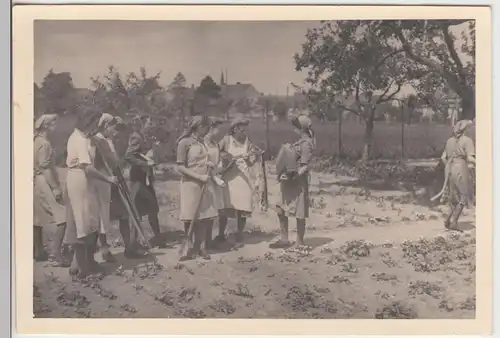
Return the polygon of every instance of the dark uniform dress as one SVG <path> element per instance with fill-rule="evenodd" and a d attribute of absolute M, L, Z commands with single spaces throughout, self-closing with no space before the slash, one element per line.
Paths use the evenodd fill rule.
<path fill-rule="evenodd" d="M 153 184 L 153 170 L 141 156 L 149 150 L 147 143 L 143 135 L 138 132 L 134 132 L 130 137 L 128 147 L 125 155 L 125 159 L 130 165 L 130 171 L 129 176 L 131 187 L 131 195 L 132 199 L 135 203 L 138 212 L 140 216 L 157 214 L 159 211 L 159 207 Z"/>

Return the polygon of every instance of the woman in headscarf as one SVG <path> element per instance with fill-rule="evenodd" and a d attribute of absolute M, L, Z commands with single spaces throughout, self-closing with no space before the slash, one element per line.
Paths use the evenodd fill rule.
<path fill-rule="evenodd" d="M 305 115 L 300 115 L 291 121 L 297 134 L 300 135 L 300 139 L 291 146 L 295 151 L 296 159 L 298 164 L 297 175 L 293 177 L 280 177 L 281 202 L 277 206 L 281 237 L 277 242 L 270 244 L 270 248 L 284 248 L 292 246 L 288 239 L 288 233 L 289 217 L 295 217 L 297 225 L 297 238 L 296 245 L 300 246 L 304 245 L 304 240 L 306 225 L 306 220 L 309 216 L 309 172 L 312 153 L 315 146 L 315 138 L 311 119 Z"/>
<path fill-rule="evenodd" d="M 473 140 L 466 135 L 467 130 L 473 123 L 469 120 L 461 120 L 456 123 L 453 128 L 453 136 L 447 140 L 441 159 L 445 166 L 445 173 L 448 177 L 449 200 L 451 208 L 450 214 L 445 221 L 445 226 L 447 229 L 461 231 L 458 227 L 458 220 L 465 206 L 467 206 L 471 203 L 473 192 L 472 193 L 471 174 L 468 167 L 475 165 L 475 148 Z"/>
<path fill-rule="evenodd" d="M 225 234 L 228 218 L 236 218 L 237 222 L 236 244 L 235 248 L 239 248 L 243 246 L 243 233 L 247 219 L 251 214 L 254 208 L 254 181 L 251 167 L 255 164 L 258 159 L 257 154 L 258 150 L 249 139 L 247 133 L 247 128 L 250 121 L 244 118 L 236 118 L 231 124 L 227 135 L 221 140 L 219 144 L 222 160 L 225 164 L 230 163 L 228 168 L 223 177 L 227 185 L 223 188 L 224 208 L 219 218 L 219 234 L 214 240 L 220 244 L 226 240 Z"/>
<path fill-rule="evenodd" d="M 62 255 L 62 243 L 64 238 L 66 227 L 66 211 L 62 201 L 62 191 L 58 177 L 57 169 L 54 164 L 54 151 L 47 137 L 49 133 L 55 129 L 57 121 L 57 114 L 46 114 L 41 116 L 36 120 L 34 128 L 34 236 L 33 240 L 34 250 L 34 258 L 38 261 L 44 261 L 50 258 L 54 263 L 54 265 L 65 266 L 69 266 L 70 261 Z M 53 238 L 52 245 L 51 256 L 49 257 L 44 248 L 42 230 L 47 224 L 53 224 L 57 227 Z"/>
<path fill-rule="evenodd" d="M 224 120 L 216 118 L 212 118 L 210 122 L 210 127 L 208 132 L 204 138 L 205 144 L 208 150 L 209 161 L 209 165 L 213 170 L 214 178 L 208 182 L 212 185 L 212 187 L 214 194 L 214 201 L 216 209 L 220 212 L 224 208 L 223 193 L 222 189 L 225 185 L 225 183 L 219 175 L 218 177 L 218 171 L 222 170 L 221 161 L 221 157 L 219 145 L 216 139 L 220 131 L 219 127 L 224 124 Z M 213 226 L 212 224 L 207 228 L 206 235 L 206 247 L 210 249 L 212 242 L 212 234 Z"/>
<path fill-rule="evenodd" d="M 210 122 L 206 116 L 194 116 L 189 122 L 186 129 L 177 140 L 177 167 L 180 174 L 182 175 L 180 185 L 180 219 L 184 224 L 185 233 L 187 236 L 191 221 L 195 218 L 194 229 L 194 239 L 193 248 L 182 260 L 192 259 L 197 255 L 205 259 L 211 259 L 206 249 L 206 232 L 208 228 L 212 227 L 213 221 L 218 216 L 214 186 L 209 183 L 212 177 L 212 171 L 214 164 L 209 161 L 209 151 L 204 142 L 204 138 L 209 130 Z M 196 213 L 201 196 L 201 199 L 201 203 L 198 210 L 198 215 Z M 207 184 L 202 197 L 203 185 Z"/>
<path fill-rule="evenodd" d="M 97 132 L 98 123 L 102 114 L 95 110 L 90 110 L 79 116 L 77 124 L 67 143 L 67 158 L 66 162 L 68 169 L 66 181 L 67 225 L 65 241 L 74 247 L 74 258 L 70 273 L 79 277 L 83 278 L 97 269 L 98 265 L 94 258 L 97 247 L 98 231 L 100 227 L 100 216 L 96 182 L 101 181 L 110 184 L 116 184 L 116 177 L 104 174 L 95 168 L 95 148 L 92 144 L 91 139 Z"/>
<path fill-rule="evenodd" d="M 129 139 L 128 147 L 126 151 L 124 159 L 130 164 L 130 169 L 131 197 L 134 202 L 140 217 L 147 215 L 149 224 L 153 232 L 154 236 L 150 243 L 152 247 L 166 248 L 165 242 L 161 235 L 158 215 L 159 211 L 159 207 L 154 186 L 153 161 L 145 158 L 147 152 L 152 148 L 145 138 L 144 131 L 150 127 L 150 118 L 140 118 L 136 120 L 135 129 Z"/>
<path fill-rule="evenodd" d="M 131 258 L 144 257 L 145 252 L 139 252 L 138 248 L 132 244 L 131 237 L 136 238 L 131 233 L 131 228 L 129 224 L 129 215 L 120 195 L 118 185 L 108 185 L 110 184 L 97 180 L 96 185 L 100 210 L 100 219 L 101 225 L 99 233 L 99 240 L 101 248 L 102 259 L 107 262 L 114 262 L 115 258 L 110 252 L 107 237 L 112 221 L 119 220 L 119 229 L 122 236 L 125 248 L 124 254 L 126 258 Z M 99 132 L 91 140 L 96 147 L 95 168 L 105 175 L 121 176 L 123 175 L 118 156 L 113 141 L 120 131 L 125 129 L 124 121 L 105 112 L 99 120 L 98 128 Z"/>

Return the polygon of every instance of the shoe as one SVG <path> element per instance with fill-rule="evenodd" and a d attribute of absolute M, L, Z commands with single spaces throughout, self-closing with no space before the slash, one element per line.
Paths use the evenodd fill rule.
<path fill-rule="evenodd" d="M 201 250 L 199 254 L 199 255 L 202 259 L 209 260 L 211 259 L 210 253 L 209 255 L 205 250 Z"/>
<path fill-rule="evenodd" d="M 102 257 L 103 261 L 107 262 L 108 263 L 112 263 L 116 262 L 116 259 L 109 251 L 105 253 L 102 253 Z"/>
<path fill-rule="evenodd" d="M 62 267 L 66 268 L 71 266 L 71 261 L 68 260 L 61 257 L 56 257 L 52 256 L 48 258 L 51 263 L 51 266 L 54 267 Z"/>
<path fill-rule="evenodd" d="M 279 240 L 275 242 L 270 244 L 269 247 L 269 248 L 274 249 L 283 249 L 288 248 L 292 246 L 292 243 L 285 241 Z"/>
<path fill-rule="evenodd" d="M 141 259 L 147 257 L 147 252 L 145 252 L 137 250 L 125 250 L 124 254 L 125 258 L 130 259 Z"/>
<path fill-rule="evenodd" d="M 49 258 L 49 256 L 47 252 L 45 251 L 41 251 L 43 252 L 39 253 L 34 257 L 35 261 L 40 262 L 44 262 L 48 260 Z"/>

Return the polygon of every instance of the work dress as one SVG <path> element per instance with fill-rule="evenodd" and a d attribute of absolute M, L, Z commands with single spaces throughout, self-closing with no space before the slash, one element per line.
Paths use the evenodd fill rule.
<path fill-rule="evenodd" d="M 95 182 L 100 215 L 100 233 L 105 234 L 109 232 L 111 226 L 111 222 L 127 216 L 126 209 L 120 197 L 118 187 L 109 183 L 95 180 Z M 119 160 L 112 140 L 106 139 L 103 135 L 99 133 L 92 140 L 96 147 L 95 168 L 105 175 L 107 176 L 112 175 L 120 175 Z M 111 172 L 108 170 L 108 165 Z"/>
<path fill-rule="evenodd" d="M 211 184 L 208 180 L 201 202 L 198 215 L 195 214 L 203 187 L 203 183 L 182 174 L 180 185 L 180 213 L 179 217 L 181 221 L 191 221 L 195 216 L 197 220 L 213 219 L 218 216 L 218 210 L 216 202 L 217 197 L 214 188 L 215 184 Z M 177 164 L 182 165 L 198 174 L 207 174 L 208 170 L 207 166 L 209 153 L 208 149 L 202 140 L 199 140 L 192 136 L 189 136 L 179 141 L 177 148 Z"/>
<path fill-rule="evenodd" d="M 208 141 L 204 141 L 208 151 L 208 160 L 215 165 L 215 170 L 222 167 L 221 166 L 220 153 L 220 149 L 218 143 L 213 141 Z M 213 189 L 215 206 L 217 210 L 221 210 L 224 208 L 223 193 L 222 187 L 218 186 L 213 180 L 210 180 L 209 183 L 211 185 L 211 189 Z"/>
<path fill-rule="evenodd" d="M 443 158 L 447 161 L 449 173 L 448 184 L 448 195 L 449 201 L 452 205 L 460 203 L 467 207 L 472 204 L 473 196 L 473 188 L 471 176 L 468 166 L 468 158 L 475 156 L 475 149 L 473 140 L 464 135 L 458 138 L 452 137 L 447 140 L 443 154 Z"/>
<path fill-rule="evenodd" d="M 85 136 L 85 134 L 76 128 L 68 140 L 67 147 L 67 158 L 66 162 L 68 169 L 66 179 L 65 193 L 67 218 L 67 227 L 65 235 L 65 242 L 68 244 L 74 244 L 89 235 L 99 230 L 100 221 L 100 217 L 96 186 L 96 180 L 87 177 L 84 168 L 85 165 L 93 165 L 95 157 L 95 149 L 92 145 L 90 139 Z"/>
<path fill-rule="evenodd" d="M 242 216 L 249 217 L 254 209 L 255 201 L 254 188 L 256 177 L 253 166 L 243 159 L 238 159 L 235 164 L 228 169 L 224 174 L 223 178 L 227 185 L 223 189 L 222 187 L 224 204 L 224 214 L 229 217 L 235 217 L 235 211 L 241 212 Z M 221 141 L 219 146 L 222 151 L 226 152 L 235 157 L 249 154 L 253 146 L 248 137 L 243 144 L 240 143 L 231 136 L 226 136 Z"/>
<path fill-rule="evenodd" d="M 287 180 L 280 181 L 281 202 L 277 204 L 284 212 L 286 216 L 301 219 L 305 219 L 309 217 L 309 174 L 306 174 Z M 302 166 L 310 163 L 313 149 L 313 140 L 307 137 L 302 137 L 301 139 L 292 145 L 292 147 L 295 151 L 298 165 Z"/>
<path fill-rule="evenodd" d="M 37 136 L 34 140 L 34 193 L 33 197 L 34 225 L 42 227 L 48 224 L 61 224 L 66 222 L 66 213 L 65 206 L 56 201 L 54 194 L 47 181 L 44 175 L 44 170 L 57 170 L 54 166 L 54 152 L 50 143 L 45 137 Z"/>
<path fill-rule="evenodd" d="M 155 214 L 159 213 L 159 207 L 153 183 L 154 183 L 153 170 L 142 156 L 150 149 L 143 135 L 135 131 L 130 137 L 128 147 L 125 156 L 125 161 L 130 164 L 130 170 L 129 175 L 130 183 L 131 197 L 135 204 L 137 210 L 140 216 Z"/>

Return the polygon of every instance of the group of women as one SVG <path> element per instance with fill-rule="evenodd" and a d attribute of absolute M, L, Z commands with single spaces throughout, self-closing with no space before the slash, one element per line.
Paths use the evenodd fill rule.
<path fill-rule="evenodd" d="M 124 197 L 123 188 L 130 192 L 130 200 L 140 217 L 147 216 L 154 236 L 150 242 L 150 247 L 166 247 L 160 231 L 158 216 L 159 209 L 154 187 L 153 162 L 146 154 L 152 148 L 143 134 L 149 119 L 137 119 L 123 161 L 118 157 L 112 140 L 126 127 L 121 118 L 91 110 L 79 116 L 76 127 L 67 142 L 66 173 L 65 185 L 61 184 L 54 162 L 54 152 L 48 137 L 57 124 L 57 115 L 42 115 L 35 123 L 34 148 L 34 258 L 38 261 L 51 260 L 55 265 L 69 267 L 71 274 L 83 277 L 100 268 L 94 257 L 99 243 L 103 260 L 114 261 L 106 238 L 112 221 L 118 221 L 125 249 L 124 255 L 128 258 L 143 258 L 147 253 L 138 238 L 142 233 L 132 221 L 130 205 Z M 237 227 L 235 247 L 244 246 L 244 231 L 247 219 L 254 209 L 255 185 L 255 165 L 260 159 L 261 152 L 249 139 L 246 131 L 249 121 L 243 118 L 232 121 L 227 134 L 219 142 L 219 128 L 224 121 L 203 116 L 193 116 L 177 142 L 177 167 L 180 174 L 180 219 L 192 245 L 183 260 L 199 257 L 210 260 L 209 251 L 227 242 L 226 229 L 228 218 L 236 219 Z M 296 245 L 303 245 L 309 209 L 309 171 L 315 140 L 311 119 L 304 114 L 291 119 L 298 138 L 290 147 L 297 165 L 294 176 L 279 176 L 281 197 L 276 206 L 281 234 L 279 240 L 270 244 L 270 248 L 286 248 L 292 245 L 288 232 L 290 216 L 295 218 L 297 227 Z M 444 226 L 456 230 L 458 218 L 470 195 L 468 163 L 476 162 L 473 141 L 464 134 L 470 122 L 460 121 L 454 126 L 454 136 L 447 141 L 442 159 L 446 164 L 452 198 L 452 210 Z M 49 256 L 44 248 L 42 227 L 50 224 L 56 227 Z M 126 162 L 130 167 L 129 182 L 124 186 L 122 162 Z M 213 238 L 212 230 L 214 223 L 218 223 L 218 234 Z"/>

